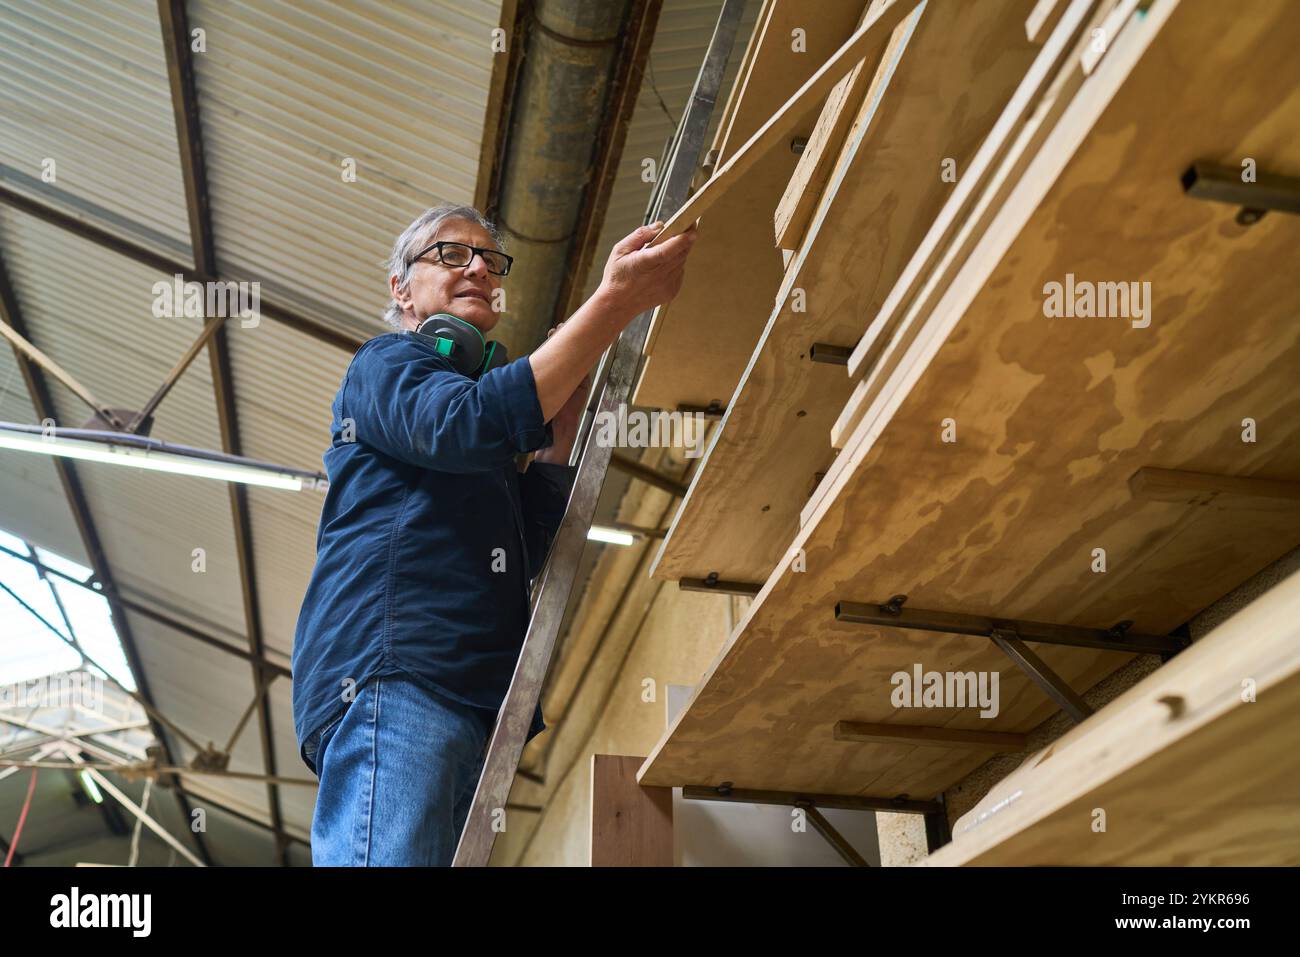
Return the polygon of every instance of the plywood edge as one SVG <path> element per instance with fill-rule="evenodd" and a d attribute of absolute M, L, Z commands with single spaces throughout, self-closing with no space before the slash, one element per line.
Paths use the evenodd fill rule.
<path fill-rule="evenodd" d="M 938 726 L 874 723 L 847 720 L 836 722 L 833 728 L 834 740 L 868 743 L 888 743 L 990 752 L 1020 752 L 1025 750 L 1028 736 L 1022 733 L 967 730 Z"/>
<path fill-rule="evenodd" d="M 891 4 L 872 15 L 731 157 L 669 220 L 662 231 L 648 244 L 652 246 L 679 234 L 700 218 L 726 194 L 743 183 L 746 174 L 760 158 L 781 142 L 799 120 L 821 102 L 834 86 L 859 60 L 878 61 L 895 27 L 916 8 L 918 0 L 894 0 Z"/>
<path fill-rule="evenodd" d="M 1163 4 L 1148 15 L 1140 32 L 1127 31 L 1114 39 L 1105 69 L 1098 70 L 1084 83 L 1072 67 L 1061 79 L 1065 86 L 1077 80 L 1077 94 L 1057 97 L 1061 117 L 1042 138 L 1040 148 L 1034 153 L 1012 151 L 1003 161 L 999 181 L 1005 185 L 1005 199 L 995 180 L 980 201 L 985 210 L 975 210 L 961 229 L 970 233 L 969 250 L 942 291 L 912 306 L 907 323 L 898 329 L 881 359 L 870 367 L 865 390 L 856 390 L 836 428 L 843 447 L 834 465 L 801 513 L 801 525 L 811 525 L 834 499 L 983 286 L 1036 208 L 1044 201 L 1061 170 L 1067 165 L 1172 13 L 1175 4 Z M 866 360 L 861 343 L 850 362 L 850 375 L 856 358 L 861 373 Z M 1058 27 L 1066 44 L 1069 12 Z M 974 234 L 975 224 L 988 225 Z M 953 246 L 965 242 L 959 234 Z"/>
<path fill-rule="evenodd" d="M 1025 25 L 1026 37 L 1032 42 L 1037 41 L 1050 32 L 1054 14 L 1057 14 L 1062 6 L 1062 0 L 1037 0 L 1036 4 L 1026 20 Z"/>
<path fill-rule="evenodd" d="M 896 27 L 882 58 L 873 73 L 867 60 L 860 61 L 847 76 L 839 81 L 828 96 L 806 145 L 774 213 L 774 234 L 776 245 L 784 250 L 796 250 L 811 220 L 815 206 L 835 165 L 863 97 L 871 95 L 873 89 L 881 83 L 898 44 L 903 41 L 906 32 L 901 24 Z M 863 20 L 870 10 L 863 12 Z"/>
<path fill-rule="evenodd" d="M 715 132 L 712 148 L 718 152 L 718 164 L 724 159 L 721 155 L 731 131 L 741 100 L 748 85 L 747 81 L 754 67 L 755 58 L 765 36 L 771 19 L 780 0 L 763 0 L 763 5 L 759 12 L 753 29 L 748 39 L 744 53 Z"/>

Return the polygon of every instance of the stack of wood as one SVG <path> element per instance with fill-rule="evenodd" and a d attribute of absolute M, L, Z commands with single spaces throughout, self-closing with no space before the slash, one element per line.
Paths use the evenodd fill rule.
<path fill-rule="evenodd" d="M 756 596 L 692 699 L 641 769 L 640 782 L 925 800 L 941 794 L 1141 653 L 1172 652 L 1158 641 L 1300 543 L 1300 296 L 1295 254 L 1300 245 L 1300 15 L 1290 0 L 1227 4 L 1194 0 L 874 0 L 870 3 L 767 1 L 721 125 L 708 176 L 664 235 L 699 221 L 701 233 L 681 296 L 655 316 L 635 402 L 667 409 L 721 406 L 725 411 L 651 574 Z M 963 833 L 935 860 L 1046 863 L 1300 863 L 1298 580 L 1276 586 L 1269 612 L 1179 656 L 1063 738 L 1051 762 L 1025 762 L 1021 791 L 969 855 Z M 999 623 L 1004 638 L 1024 621 L 1103 635 L 1097 642 L 1042 638 L 1033 660 L 1066 687 L 1055 699 L 988 634 L 890 624 L 844 611 L 885 606 Z M 897 707 L 897 674 L 998 672 L 1001 698 L 995 717 L 971 707 Z M 1101 841 L 1087 816 L 1097 801 L 1142 782 L 1142 800 L 1129 801 Z M 1214 806 L 1216 826 L 1198 831 L 1171 809 L 1193 799 Z M 1177 743 L 1179 760 L 1208 762 L 1193 798 L 1166 757 Z M 1250 720 L 1250 737 L 1230 748 L 1204 729 Z M 1077 757 L 1128 747 L 1133 759 L 1094 763 Z M 1175 712 L 1153 702 L 1181 697 L 1213 709 Z M 1267 803 L 1243 800 L 1254 788 L 1271 792 Z M 1248 680 L 1269 709 L 1242 696 Z M 1154 736 L 1129 741 L 1126 726 Z"/>

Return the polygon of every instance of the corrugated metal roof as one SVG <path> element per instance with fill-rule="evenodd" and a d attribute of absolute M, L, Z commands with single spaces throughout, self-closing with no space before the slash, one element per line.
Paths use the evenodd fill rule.
<path fill-rule="evenodd" d="M 471 0 L 445 5 L 416 2 L 358 2 L 342 5 L 295 2 L 270 5 L 200 0 L 189 4 L 190 27 L 205 29 L 207 50 L 194 59 L 218 262 L 222 275 L 263 282 L 263 295 L 301 308 L 338 327 L 371 334 L 383 331 L 379 315 L 388 300 L 384 262 L 395 237 L 419 211 L 439 201 L 472 202 L 492 67 L 491 32 L 499 24 L 500 2 Z M 356 161 L 356 182 L 344 182 L 342 164 L 347 157 Z"/>
<path fill-rule="evenodd" d="M 219 270 L 224 278 L 261 281 L 261 296 L 362 335 L 383 332 L 378 315 L 387 299 L 383 264 L 394 237 L 418 211 L 441 200 L 472 201 L 494 57 L 490 43 L 501 14 L 498 0 L 441 5 L 381 2 L 252 4 L 188 2 L 189 27 L 202 30 L 205 48 L 193 54 Z M 153 1 L 38 4 L 0 1 L 0 177 L 9 187 L 178 260 L 189 260 L 189 229 L 161 31 Z M 33 340 L 108 406 L 139 408 L 201 328 L 199 319 L 159 320 L 150 314 L 154 283 L 165 277 L 6 207 L 0 213 L 7 269 Z M 247 639 L 227 488 L 218 483 L 85 463 L 77 467 L 110 567 L 123 594 L 244 649 Z M 349 356 L 266 319 L 257 329 L 227 324 L 237 416 L 245 455 L 315 469 L 328 442 L 329 406 Z M 127 617 L 158 707 L 197 738 L 223 743 L 253 693 L 249 665 L 134 612 Z M 312 568 L 321 494 L 250 489 L 248 499 L 267 656 L 287 663 L 300 601 Z M 7 527 L 76 560 L 87 561 L 50 460 L 16 453 L 0 460 Z M 200 355 L 157 409 L 153 436 L 210 449 L 222 447 L 208 362 Z M 187 777 L 187 788 L 265 821 L 270 817 L 264 784 Z M 280 774 L 302 777 L 286 680 L 271 689 L 273 745 Z M 14 421 L 36 420 L 16 363 L 6 349 L 0 368 L 0 412 Z M 281 791 L 286 827 L 302 837 L 309 832 L 314 790 Z M 59 384 L 51 385 L 59 425 L 82 425 L 90 411 Z M 233 762 L 243 770 L 263 770 L 255 722 L 242 737 Z M 58 163 L 55 183 L 40 181 L 45 157 Z M 205 548 L 207 571 L 191 571 L 192 550 Z M 356 183 L 341 177 L 344 158 L 356 160 Z"/>
<path fill-rule="evenodd" d="M 303 778 L 312 779 L 312 775 L 303 763 L 299 751 L 299 746 L 292 721 L 284 719 L 291 715 L 292 705 L 291 701 L 292 685 L 287 679 L 278 679 L 270 686 L 270 698 L 275 721 L 273 728 L 273 748 L 277 767 L 281 776 L 299 779 Z M 309 840 L 317 792 L 317 788 L 292 785 L 286 785 L 279 788 L 281 811 L 285 828 Z"/>
<path fill-rule="evenodd" d="M 156 4 L 153 0 L 102 0 L 35 2 L 0 0 L 0 165 L 0 179 L 26 192 L 49 193 L 40 186 L 54 187 L 70 209 L 88 204 L 110 215 L 93 217 L 116 224 L 123 220 L 139 225 L 138 240 L 170 253 L 189 248 L 189 234 L 173 114 Z M 42 184 L 42 162 L 54 159 L 55 183 Z"/>
<path fill-rule="evenodd" d="M 152 684 L 153 702 L 162 714 L 205 745 L 209 742 L 224 750 L 245 708 L 253 699 L 253 685 L 249 666 L 235 657 L 180 636 L 171 629 L 141 615 L 127 613 L 146 674 L 167 677 Z M 196 795 L 206 794 L 219 803 L 263 821 L 270 819 L 266 785 L 259 781 L 194 774 L 185 778 L 185 790 Z M 261 774 L 263 769 L 259 731 L 255 715 L 245 726 L 232 752 L 228 770 Z M 190 763 L 197 751 L 183 740 L 176 741 L 174 756 L 181 765 Z M 272 730 L 280 730 L 288 716 L 273 715 Z M 299 768 L 283 772 L 299 778 L 308 773 L 299 760 Z M 303 829 L 303 821 L 294 821 L 298 828 Z M 304 830 L 310 832 L 310 817 Z"/>
<path fill-rule="evenodd" d="M 151 314 L 152 286 L 161 276 L 88 242 L 6 208 L 0 221 L 10 280 L 33 341 L 108 407 L 140 409 L 202 326 L 200 319 L 157 319 Z M 80 463 L 78 471 L 108 559 L 122 591 L 230 637 L 245 633 L 228 493 L 224 485 L 208 480 L 95 463 Z M 221 442 L 207 361 L 195 360 L 158 409 L 152 434 L 165 440 L 205 448 L 220 448 Z M 58 426 L 83 427 L 92 413 L 66 387 L 51 383 Z M 85 295 L 83 282 L 68 282 L 65 260 L 71 258 L 81 276 L 93 279 L 94 298 Z M 195 548 L 205 549 L 206 571 L 198 575 L 190 569 Z"/>
<path fill-rule="evenodd" d="M 42 772 L 36 780 L 32 808 L 38 809 L 26 818 L 14 863 L 30 866 L 65 866 L 77 862 L 116 866 L 128 863 L 129 850 L 105 830 L 94 828 L 99 816 L 78 814 L 79 826 L 70 827 L 68 816 L 48 812 L 61 808 L 79 814 L 65 776 Z M 216 864 L 227 866 L 253 866 L 274 863 L 265 833 L 220 810 L 206 795 L 193 800 L 190 807 L 206 811 L 204 836 Z M 143 720 L 141 707 L 108 684 L 103 687 L 102 712 L 58 705 L 19 709 L 19 717 L 46 728 L 84 730 Z M 115 784 L 171 834 L 183 838 L 193 823 L 176 803 L 175 792 L 153 787 L 145 797 L 146 782 L 119 778 Z M 94 735 L 93 744 L 141 760 L 152 735 L 139 728 Z M 186 863 L 175 851 L 146 833 L 137 849 L 139 866 L 164 866 Z M 26 788 L 20 784 L 0 786 L 0 820 L 17 820 L 22 812 Z M 10 725 L 0 730 L 0 739 L 5 750 L 16 750 L 21 743 L 45 738 L 43 734 Z M 296 865 L 310 864 L 309 853 L 303 845 L 294 845 L 290 853 Z M 105 752 L 94 749 L 88 755 L 93 762 L 103 762 Z M 290 829 L 296 834 L 301 813 L 295 808 Z M 85 839 L 71 844 L 69 836 L 83 835 Z M 299 793 L 315 794 L 312 788 L 298 788 Z M 0 771 L 1 779 L 18 770 Z M 62 760 L 60 755 L 49 755 L 45 760 Z M 220 803 L 228 796 L 212 794 Z"/>
<path fill-rule="evenodd" d="M 199 319 L 159 319 L 152 316 L 153 284 L 162 277 L 148 269 L 30 217 L 0 209 L 0 230 L 9 278 L 33 341 L 107 406 L 137 409 L 149 398 L 202 325 Z M 121 594 L 246 650 L 247 646 L 238 564 L 227 487 L 209 480 L 82 462 L 77 469 L 110 568 Z M 198 740 L 224 743 L 253 693 L 250 665 L 140 615 L 127 616 L 157 708 Z M 157 410 L 153 436 L 205 448 L 221 448 L 209 366 L 202 356 L 192 364 Z M 268 817 L 264 785 L 222 781 L 209 785 L 212 795 L 263 820 Z M 57 382 L 51 386 L 58 425 L 78 428 L 90 417 L 87 407 Z M 232 768 L 260 774 L 262 766 L 255 724 L 237 749 Z M 76 261 L 78 274 L 93 278 L 94 298 L 84 297 L 81 282 L 68 283 L 65 261 Z M 204 549 L 205 571 L 194 571 L 193 551 Z M 272 724 L 292 730 L 291 716 L 285 713 Z"/>
<path fill-rule="evenodd" d="M 0 449 L 0 527 L 26 540 L 39 543 L 63 556 L 86 565 L 88 561 L 53 462 L 47 457 Z M 0 350 L 0 420 L 35 424 L 38 420 L 12 349 L 6 344 Z M 4 240 L 2 220 L 0 222 L 0 244 Z"/>

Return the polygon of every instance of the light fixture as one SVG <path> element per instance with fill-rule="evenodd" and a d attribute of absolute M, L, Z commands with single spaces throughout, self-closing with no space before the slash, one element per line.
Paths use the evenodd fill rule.
<path fill-rule="evenodd" d="M 634 543 L 635 537 L 632 533 L 602 526 L 594 525 L 588 529 L 587 539 L 613 544 L 629 546 Z"/>
<path fill-rule="evenodd" d="M 103 797 L 97 785 L 87 770 L 82 770 L 78 772 L 78 777 L 84 789 L 88 795 L 96 804 L 103 804 Z"/>
<path fill-rule="evenodd" d="M 296 491 L 308 488 L 325 489 L 328 485 L 324 475 L 206 450 L 171 444 L 131 433 L 103 432 L 87 429 L 58 429 L 4 422 L 0 422 L 0 448 L 33 452 L 89 461 L 113 464 Z"/>

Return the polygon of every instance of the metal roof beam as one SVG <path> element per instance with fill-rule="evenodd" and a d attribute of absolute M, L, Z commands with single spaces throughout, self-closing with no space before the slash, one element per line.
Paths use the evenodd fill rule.
<path fill-rule="evenodd" d="M 185 281 L 203 283 L 224 281 L 214 274 L 210 274 L 155 251 L 17 191 L 0 181 L 0 202 L 51 225 L 169 276 L 182 275 Z M 259 308 L 262 315 L 325 343 L 351 353 L 363 344 L 367 337 L 348 333 L 304 314 L 260 298 Z"/>
<path fill-rule="evenodd" d="M 209 202 L 204 157 L 185 0 L 158 0 L 157 4 L 166 59 L 187 204 L 193 254 L 198 270 L 211 276 L 218 273 Z M 248 492 L 244 485 L 230 482 L 229 491 L 250 654 L 262 660 L 264 649 L 254 558 Z M 223 323 L 215 328 L 207 345 L 224 452 L 242 455 L 226 331 Z M 264 771 L 269 778 L 277 775 L 271 720 L 271 699 L 258 665 L 252 665 L 254 685 Z M 267 781 L 267 797 L 281 865 L 289 867 L 288 846 L 284 835 L 279 786 Z"/>

